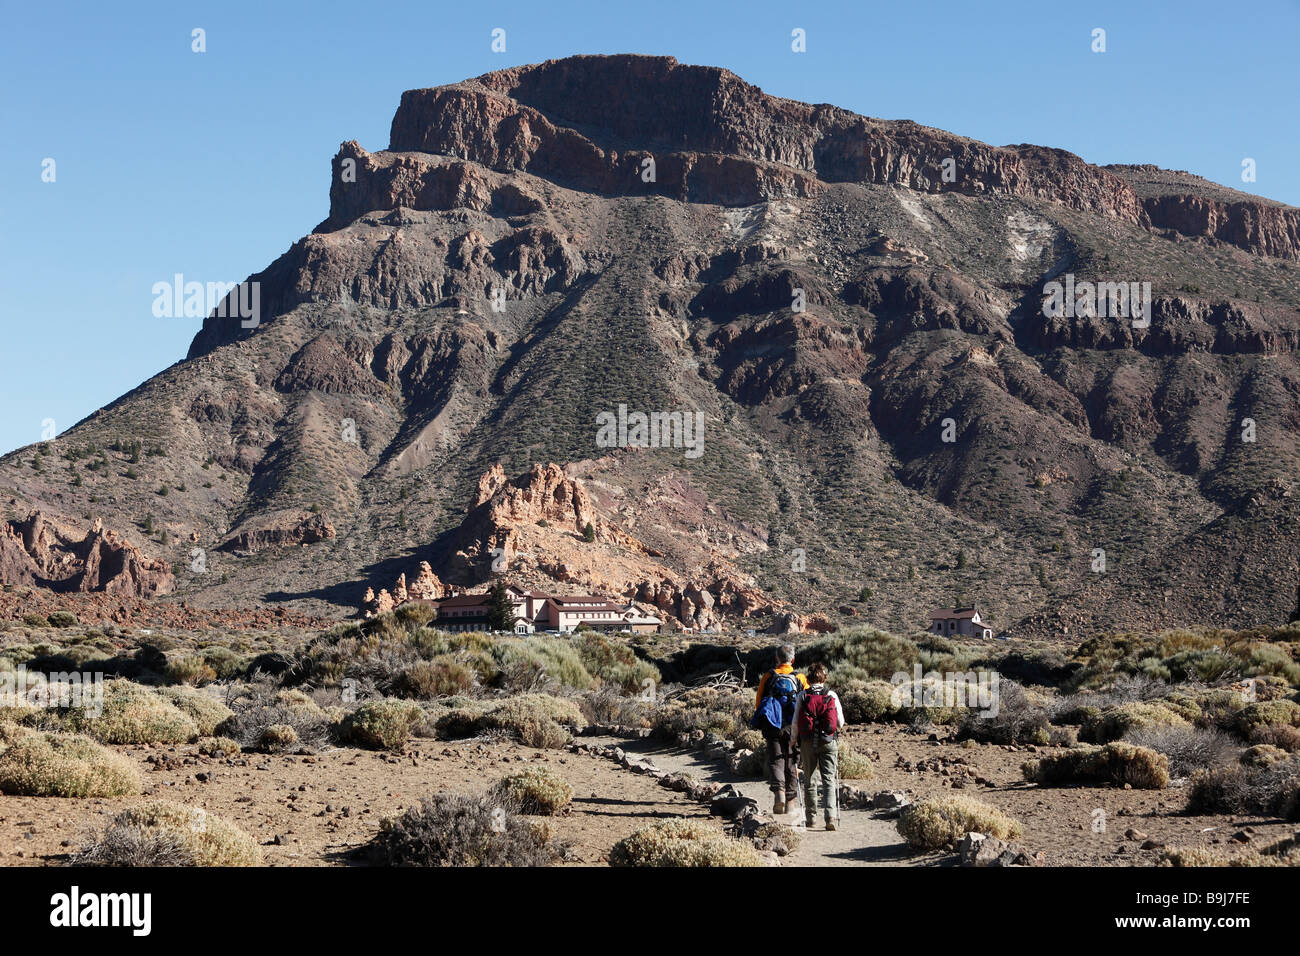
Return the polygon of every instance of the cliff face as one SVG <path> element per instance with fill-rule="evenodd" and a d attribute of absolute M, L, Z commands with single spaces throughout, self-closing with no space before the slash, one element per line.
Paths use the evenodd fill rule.
<path fill-rule="evenodd" d="M 1247 623 L 1283 619 L 1293 606 L 1300 463 L 1300 274 L 1295 267 L 1298 210 L 1150 165 L 1097 167 L 1060 150 L 1025 145 L 994 147 L 917 125 L 775 98 L 725 71 L 659 57 L 574 57 L 404 94 L 385 150 L 345 141 L 330 166 L 329 216 L 260 273 L 262 316 L 257 328 L 211 314 L 182 361 L 52 442 L 42 467 L 30 448 L 0 461 L 11 514 L 102 515 L 109 527 L 147 527 L 139 561 L 168 560 L 186 599 L 213 604 L 288 602 L 333 613 L 407 594 L 483 585 L 498 547 L 519 583 L 561 590 L 597 590 L 651 603 L 687 624 L 820 615 L 911 631 L 932 606 L 977 599 L 996 625 L 1033 630 Z M 598 441 L 597 417 L 618 411 L 701 414 L 699 450 Z M 1044 309 L 1051 283 L 1145 288 L 1143 321 L 1101 309 Z M 0 535 L 0 569 L 16 583 L 48 576 L 15 531 Z M 192 548 L 208 552 L 208 572 L 187 571 Z"/>

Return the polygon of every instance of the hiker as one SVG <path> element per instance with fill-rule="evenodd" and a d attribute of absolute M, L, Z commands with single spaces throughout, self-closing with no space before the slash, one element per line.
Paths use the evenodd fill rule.
<path fill-rule="evenodd" d="M 812 685 L 797 696 L 793 723 L 803 774 L 805 822 L 808 827 L 814 826 L 820 789 L 826 828 L 830 832 L 837 829 L 838 807 L 838 735 L 845 722 L 841 703 L 836 693 L 826 687 L 827 669 L 823 663 L 814 663 L 807 673 Z"/>
<path fill-rule="evenodd" d="M 797 801 L 799 788 L 797 758 L 792 729 L 796 697 L 808 687 L 807 679 L 794 670 L 795 647 L 787 643 L 776 650 L 776 667 L 763 675 L 756 690 L 755 713 L 750 726 L 762 731 L 766 745 L 766 768 L 770 786 L 774 795 L 773 813 L 779 815 L 787 812 L 787 805 Z"/>

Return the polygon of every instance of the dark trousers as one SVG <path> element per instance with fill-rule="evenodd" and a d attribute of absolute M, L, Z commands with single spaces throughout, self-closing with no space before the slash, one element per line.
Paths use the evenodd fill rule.
<path fill-rule="evenodd" d="M 797 748 L 789 728 L 781 731 L 768 727 L 763 730 L 766 743 L 766 766 L 769 785 L 774 794 L 784 794 L 788 801 L 797 800 L 799 787 L 798 780 Z"/>

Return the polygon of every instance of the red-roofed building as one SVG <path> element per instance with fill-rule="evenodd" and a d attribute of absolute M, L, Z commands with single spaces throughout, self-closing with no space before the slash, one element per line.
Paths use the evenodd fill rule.
<path fill-rule="evenodd" d="M 956 637 L 960 636 L 990 639 L 994 636 L 993 628 L 982 620 L 980 613 L 975 605 L 967 607 L 937 609 L 931 612 L 928 632 L 937 635 Z"/>

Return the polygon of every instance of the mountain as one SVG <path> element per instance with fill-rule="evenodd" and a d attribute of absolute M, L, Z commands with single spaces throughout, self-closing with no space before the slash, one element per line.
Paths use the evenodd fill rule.
<path fill-rule="evenodd" d="M 730 616 L 814 615 L 910 631 L 937 605 L 976 600 L 994 625 L 1027 634 L 1173 626 L 1239 626 L 1284 620 L 1295 604 L 1300 405 L 1300 210 L 1154 166 L 1094 166 L 1067 152 L 1029 145 L 993 147 L 931 128 L 771 97 L 724 70 L 641 56 L 577 56 L 403 94 L 385 151 L 345 142 L 332 162 L 329 217 L 258 275 L 261 310 L 256 328 L 214 310 L 181 361 L 50 442 L 0 459 L 0 486 L 15 526 L 36 510 L 75 527 L 97 520 L 175 571 L 175 595 L 198 607 L 287 602 L 309 612 L 347 611 L 426 560 L 442 581 L 477 586 L 491 574 L 491 540 L 511 540 L 512 574 L 647 597 L 696 625 L 701 602 Z M 598 427 L 639 412 L 703 414 L 699 446 L 622 448 Z M 1096 282 L 1121 282 L 1150 304 L 1137 319 L 1110 310 L 1043 306 Z M 540 497 L 564 488 L 559 527 Z"/>

